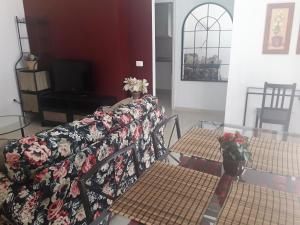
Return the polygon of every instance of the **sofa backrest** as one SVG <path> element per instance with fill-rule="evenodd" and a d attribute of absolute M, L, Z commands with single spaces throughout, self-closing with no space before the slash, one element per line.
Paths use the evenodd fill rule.
<path fill-rule="evenodd" d="M 40 172 L 36 173 L 33 180 L 33 185 L 35 190 L 47 189 L 49 194 L 51 190 L 55 190 L 62 178 L 67 178 L 72 180 L 77 178 L 89 171 L 94 164 L 101 161 L 119 150 L 127 147 L 132 144 L 136 145 L 140 171 L 142 171 L 149 167 L 156 160 L 151 134 L 154 129 L 163 119 L 162 109 L 158 107 L 151 111 L 143 117 L 130 123 L 118 130 L 109 134 L 103 139 L 89 146 L 85 149 L 77 153 L 72 155 L 63 161 L 52 165 Z M 54 174 L 63 174 L 63 177 L 58 176 Z M 66 171 L 62 173 L 56 173 L 59 171 Z"/>
<path fill-rule="evenodd" d="M 151 111 L 155 110 L 158 107 L 156 98 L 148 95 L 127 105 L 123 105 L 111 112 L 105 112 L 98 110 L 92 115 L 89 116 L 80 121 L 75 121 L 71 123 L 59 126 L 47 131 L 41 132 L 33 136 L 24 138 L 10 142 L 4 149 L 5 165 L 9 178 L 15 182 L 19 182 L 21 183 L 30 178 L 38 171 L 40 171 L 44 168 L 60 162 L 69 157 L 79 152 L 104 138 L 108 135 L 121 130 L 134 121 L 144 117 Z M 139 134 L 139 129 L 134 133 L 133 137 Z"/>

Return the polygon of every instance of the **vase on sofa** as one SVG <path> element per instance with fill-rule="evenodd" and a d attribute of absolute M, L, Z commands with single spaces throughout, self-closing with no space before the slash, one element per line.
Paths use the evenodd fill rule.
<path fill-rule="evenodd" d="M 141 92 L 139 91 L 137 92 L 131 92 L 133 100 L 134 99 L 135 100 L 141 98 Z"/>
<path fill-rule="evenodd" d="M 130 92 L 133 99 L 137 99 L 141 98 L 141 94 L 145 94 L 148 92 L 147 88 L 149 85 L 149 84 L 146 79 L 139 79 L 128 77 L 130 78 L 125 78 L 124 82 L 124 87 L 123 89 Z"/>

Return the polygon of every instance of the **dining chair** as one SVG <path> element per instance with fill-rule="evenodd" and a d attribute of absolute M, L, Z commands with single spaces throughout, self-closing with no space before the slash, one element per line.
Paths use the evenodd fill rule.
<path fill-rule="evenodd" d="M 105 159 L 99 162 L 94 166 L 85 174 L 81 178 L 79 182 L 80 196 L 81 200 L 83 204 L 88 224 L 100 224 L 99 221 L 103 224 L 109 224 L 111 217 L 111 213 L 106 209 L 103 210 L 98 218 L 94 218 L 96 214 L 93 210 L 93 205 L 97 204 L 97 195 L 100 199 L 104 197 L 112 202 L 131 186 L 135 183 L 140 175 L 136 150 L 136 145 L 134 144 L 127 147 L 117 151 L 113 154 Z M 128 183 L 128 170 L 134 166 L 134 174 L 132 179 Z M 112 193 L 104 193 L 107 191 L 104 191 L 106 185 L 109 185 L 108 189 L 112 191 Z M 124 161 L 124 163 L 120 167 L 119 163 Z M 122 168 L 122 172 L 120 175 L 120 168 Z M 91 202 L 93 198 L 93 204 Z M 125 171 L 127 173 L 125 176 Z"/>
<path fill-rule="evenodd" d="M 178 115 L 174 115 L 165 119 L 160 123 L 158 124 L 152 133 L 152 137 L 156 159 L 158 160 L 164 158 L 170 151 L 169 149 L 171 144 L 175 129 L 176 129 L 176 133 L 177 139 L 181 139 L 181 132 L 179 124 L 179 119 Z M 168 140 L 167 142 L 165 141 Z"/>
<path fill-rule="evenodd" d="M 295 95 L 296 87 L 295 83 L 290 85 L 288 84 L 273 84 L 265 82 L 264 87 L 263 97 L 262 104 L 261 108 L 257 108 L 256 113 L 256 122 L 255 124 L 256 128 L 262 128 L 263 123 L 276 124 L 283 125 L 284 132 L 287 132 L 289 128 L 291 114 Z"/>

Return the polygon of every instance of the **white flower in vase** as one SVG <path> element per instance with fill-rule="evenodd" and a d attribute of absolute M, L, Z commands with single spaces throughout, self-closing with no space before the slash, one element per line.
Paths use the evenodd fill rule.
<path fill-rule="evenodd" d="M 124 82 L 124 88 L 122 88 L 126 91 L 130 91 L 132 94 L 136 94 L 132 96 L 135 98 L 139 98 L 140 93 L 146 94 L 148 92 L 147 88 L 149 85 L 149 84 L 146 79 L 138 79 L 130 77 L 129 78 L 125 78 Z"/>

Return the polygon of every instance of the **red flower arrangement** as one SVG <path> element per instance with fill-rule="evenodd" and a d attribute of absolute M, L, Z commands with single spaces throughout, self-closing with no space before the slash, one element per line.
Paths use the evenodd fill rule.
<path fill-rule="evenodd" d="M 251 160 L 252 154 L 248 150 L 249 143 L 248 142 L 248 138 L 244 136 L 243 136 L 238 132 L 234 133 L 224 133 L 223 136 L 219 137 L 218 140 L 220 144 L 221 148 L 221 151 L 223 155 L 223 159 L 225 160 L 240 161 L 247 161 Z"/>

